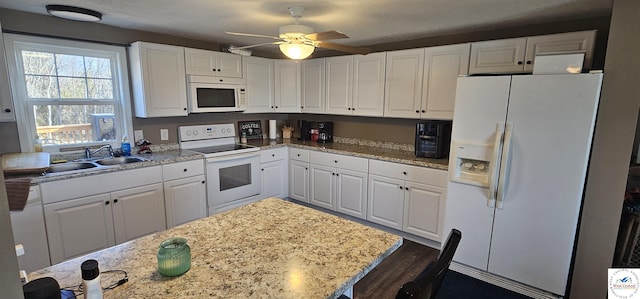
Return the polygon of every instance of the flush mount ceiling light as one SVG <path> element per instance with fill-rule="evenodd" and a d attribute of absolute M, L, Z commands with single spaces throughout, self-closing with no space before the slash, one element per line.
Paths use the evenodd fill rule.
<path fill-rule="evenodd" d="M 46 7 L 47 11 L 50 15 L 62 18 L 79 21 L 93 22 L 97 22 L 101 20 L 102 14 L 96 11 L 88 9 L 78 7 L 63 5 L 47 5 Z"/>

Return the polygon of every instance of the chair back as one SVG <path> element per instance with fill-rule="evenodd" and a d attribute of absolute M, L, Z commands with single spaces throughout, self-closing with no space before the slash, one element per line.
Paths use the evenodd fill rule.
<path fill-rule="evenodd" d="M 461 238 L 461 232 L 456 229 L 452 229 L 445 243 L 445 245 L 438 257 L 437 261 L 430 263 L 422 273 L 420 273 L 416 279 L 403 285 L 396 295 L 395 299 L 404 299 L 408 298 L 415 299 L 431 299 L 435 297 L 441 285 L 445 275 L 450 265 Z"/>

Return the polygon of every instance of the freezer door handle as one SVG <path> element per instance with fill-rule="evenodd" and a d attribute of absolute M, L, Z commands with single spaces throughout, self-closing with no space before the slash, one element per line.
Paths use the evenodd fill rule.
<path fill-rule="evenodd" d="M 495 139 L 493 149 L 493 155 L 490 162 L 491 168 L 489 180 L 489 184 L 487 206 L 491 208 L 495 207 L 497 192 L 498 173 L 499 168 L 498 167 L 500 158 L 501 150 L 501 146 L 503 138 L 504 132 L 505 123 L 497 123 L 496 126 Z"/>
<path fill-rule="evenodd" d="M 507 123 L 505 127 L 504 141 L 501 158 L 500 169 L 500 174 L 498 183 L 497 198 L 497 208 L 502 210 L 504 202 L 504 197 L 506 186 L 506 173 L 508 169 L 510 150 L 513 132 L 513 124 Z"/>

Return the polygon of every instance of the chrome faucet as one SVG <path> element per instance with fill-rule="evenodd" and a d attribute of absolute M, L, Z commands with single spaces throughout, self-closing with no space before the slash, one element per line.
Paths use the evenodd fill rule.
<path fill-rule="evenodd" d="M 106 148 L 107 150 L 108 148 L 109 157 L 112 158 L 114 157 L 114 151 L 111 145 L 109 144 L 102 146 L 96 150 L 92 152 L 91 151 L 89 147 L 85 147 L 85 158 L 88 159 L 92 158 L 92 156 Z"/>

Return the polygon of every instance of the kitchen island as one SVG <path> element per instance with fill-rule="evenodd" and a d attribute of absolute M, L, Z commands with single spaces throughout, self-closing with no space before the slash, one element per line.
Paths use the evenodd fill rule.
<path fill-rule="evenodd" d="M 105 298 L 159 298 L 163 297 L 200 298 L 336 298 L 349 289 L 359 280 L 402 244 L 402 238 L 398 236 L 277 198 L 269 198 L 236 209 L 192 222 L 162 232 L 147 236 L 43 269 L 30 274 L 29 279 L 48 276 L 54 277 L 62 287 L 76 286 L 81 282 L 80 265 L 85 259 L 97 259 L 101 270 L 123 270 L 128 273 L 129 282 L 105 292 Z M 191 249 L 192 262 L 190 271 L 180 276 L 171 278 L 159 276 L 156 255 L 160 242 L 173 236 L 186 238 Z M 103 286 L 116 282 L 103 280 Z"/>

